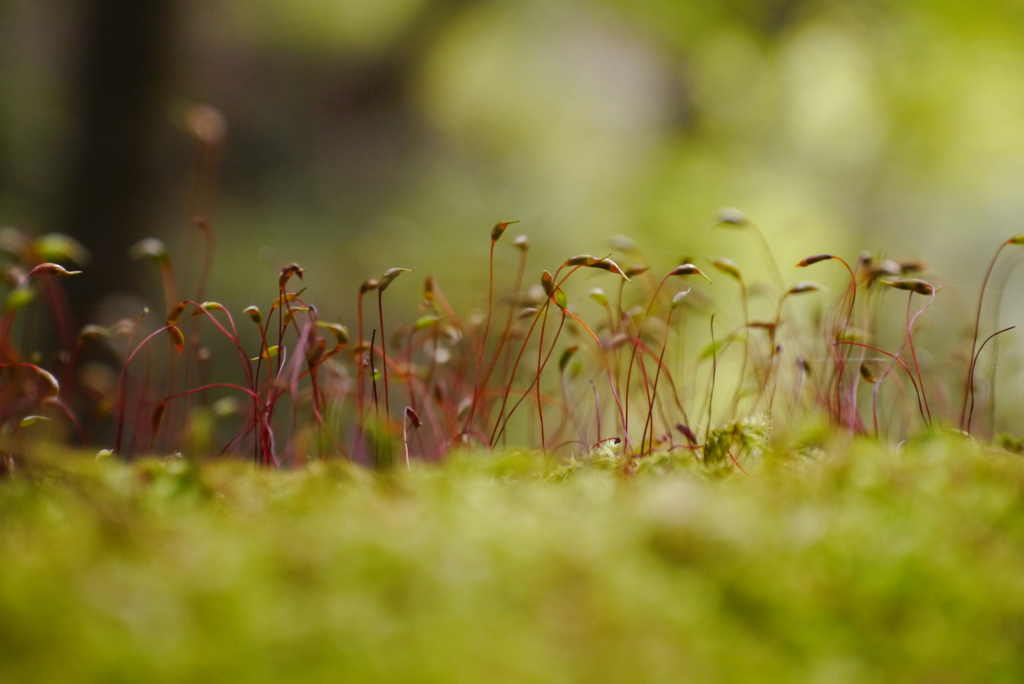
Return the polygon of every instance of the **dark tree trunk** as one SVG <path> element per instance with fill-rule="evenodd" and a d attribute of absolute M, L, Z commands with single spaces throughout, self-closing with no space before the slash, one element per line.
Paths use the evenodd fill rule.
<path fill-rule="evenodd" d="M 95 306 L 108 294 L 133 288 L 124 266 L 128 247 L 151 232 L 152 203 L 156 176 L 153 161 L 154 140 L 164 109 L 164 93 L 176 0 L 84 0 L 79 69 L 75 77 L 74 121 L 77 128 L 72 140 L 67 182 L 59 210 L 59 230 L 78 238 L 94 256 L 91 264 L 69 290 L 74 317 L 79 325 L 94 316 Z"/>

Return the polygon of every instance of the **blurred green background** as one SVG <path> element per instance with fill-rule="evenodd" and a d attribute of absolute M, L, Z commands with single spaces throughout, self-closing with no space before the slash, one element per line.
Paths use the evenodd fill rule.
<path fill-rule="evenodd" d="M 323 318 L 352 321 L 358 283 L 394 265 L 414 269 L 388 292 L 411 311 L 425 275 L 434 273 L 457 306 L 484 306 L 489 226 L 516 218 L 533 243 L 529 278 L 579 252 L 607 255 L 610 234 L 630 235 L 657 268 L 669 268 L 683 255 L 733 258 L 752 280 L 768 274 L 756 244 L 737 232 L 709 230 L 719 207 L 738 206 L 763 229 L 790 283 L 808 275 L 789 266 L 809 254 L 828 251 L 855 260 L 861 250 L 927 260 L 952 313 L 973 305 L 985 264 L 1000 241 L 1022 229 L 1024 165 L 1024 3 L 1015 1 L 633 0 L 347 0 L 154 0 L 148 21 L 124 19 L 131 0 L 7 0 L 0 12 L 0 219 L 34 232 L 69 231 L 95 252 L 124 232 L 126 244 L 151 234 L 165 238 L 183 265 L 183 250 L 201 245 L 187 220 L 198 201 L 189 191 L 198 149 L 184 122 L 197 103 L 221 112 L 228 130 L 211 168 L 218 168 L 215 199 L 198 203 L 217 229 L 219 256 L 209 296 L 235 308 L 272 300 L 278 268 L 294 260 L 308 269 L 307 284 Z M 93 265 L 159 302 L 153 269 L 124 262 Z M 144 59 L 114 58 L 97 77 L 96 46 L 110 46 L 130 34 Z M 84 115 L 90 91 L 100 87 L 149 90 L 136 100 L 106 96 L 107 114 Z M 134 171 L 104 177 L 104 159 L 138 146 Z M 813 275 L 841 290 L 845 271 L 826 265 Z M 96 121 L 106 121 L 108 139 L 87 156 Z M 499 267 L 510 270 L 517 258 L 511 245 L 498 250 Z M 103 29 L 101 11 L 121 4 L 122 16 Z M 1020 306 L 1007 296 L 1002 316 L 1009 321 Z M 127 201 L 134 210 L 97 219 Z"/>

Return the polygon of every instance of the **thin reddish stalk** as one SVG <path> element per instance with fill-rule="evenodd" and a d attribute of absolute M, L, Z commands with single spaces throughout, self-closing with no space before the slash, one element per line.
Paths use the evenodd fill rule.
<path fill-rule="evenodd" d="M 385 400 L 385 416 L 388 421 L 390 417 L 389 387 L 388 383 L 387 368 L 386 335 L 384 324 L 382 301 L 382 290 L 378 287 L 378 306 L 381 337 L 381 346 L 383 363 L 382 365 L 383 381 Z"/>
<path fill-rule="evenodd" d="M 649 400 L 647 421 L 645 423 L 644 433 L 641 442 L 641 450 L 644 451 L 644 446 L 649 424 L 651 436 L 651 446 L 650 448 L 653 452 L 654 431 L 653 414 L 655 399 L 665 353 L 668 345 L 668 340 L 671 330 L 671 320 L 674 312 L 674 308 L 670 308 L 668 316 L 666 320 L 666 336 L 658 360 L 658 367 L 656 372 L 651 395 Z"/>
<path fill-rule="evenodd" d="M 552 342 L 547 354 L 543 359 L 544 362 L 538 361 L 538 370 L 530 384 L 523 392 L 518 400 L 509 411 L 507 416 L 505 416 L 500 429 L 490 441 L 492 445 L 504 432 L 506 427 L 512 416 L 518 407 L 527 396 L 536 388 L 536 399 L 539 413 L 541 409 L 542 396 L 540 390 L 540 379 L 541 373 L 550 359 L 555 347 L 555 342 Z M 556 333 L 556 342 L 565 322 L 565 315 L 563 315 Z M 542 339 L 538 344 L 539 354 L 543 347 Z"/>
<path fill-rule="evenodd" d="M 124 387 L 128 368 L 132 361 L 138 353 L 150 340 L 159 335 L 166 332 L 171 326 L 164 326 L 155 331 L 142 340 L 139 344 L 128 356 L 122 368 L 118 384 L 118 417 L 115 441 L 114 453 L 121 455 L 121 446 L 122 440 L 125 409 L 125 404 Z"/>
<path fill-rule="evenodd" d="M 975 360 L 976 361 L 987 343 L 999 335 L 1015 328 L 1017 326 L 1011 326 L 994 333 L 987 338 L 986 339 L 978 350 Z M 974 410 L 974 396 L 972 392 L 970 408 L 967 418 L 966 432 L 970 435 L 971 422 Z"/>
<path fill-rule="evenodd" d="M 919 412 L 926 425 L 930 427 L 930 422 L 925 412 L 919 387 L 913 373 L 907 366 L 898 356 L 874 346 L 856 342 L 840 340 L 835 344 L 854 346 L 865 348 L 884 354 L 900 365 L 905 371 L 913 384 L 917 397 Z"/>
<path fill-rule="evenodd" d="M 965 420 L 969 398 L 973 404 L 974 384 L 974 377 L 977 357 L 976 349 L 980 328 L 980 322 L 983 301 L 988 282 L 997 261 L 1003 249 L 1012 244 L 1020 244 L 1021 236 L 1017 236 L 1002 243 L 996 251 L 985 273 L 980 290 L 972 338 L 972 343 L 961 411 L 960 424 L 961 429 L 965 430 Z"/>
<path fill-rule="evenodd" d="M 473 391 L 471 407 L 463 430 L 464 431 L 472 424 L 475 414 L 480 392 L 480 369 L 483 362 L 483 356 L 486 345 L 491 323 L 493 298 L 494 264 L 494 250 L 496 241 L 492 240 L 490 246 L 488 272 L 488 289 L 487 310 L 484 331 L 479 343 L 476 364 L 474 368 Z"/>

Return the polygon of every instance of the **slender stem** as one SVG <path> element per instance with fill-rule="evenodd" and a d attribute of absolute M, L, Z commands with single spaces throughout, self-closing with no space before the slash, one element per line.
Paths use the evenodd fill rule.
<path fill-rule="evenodd" d="M 654 426 L 653 413 L 655 400 L 657 393 L 657 388 L 662 368 L 664 357 L 668 344 L 668 340 L 671 330 L 671 320 L 674 312 L 674 308 L 670 308 L 666 323 L 666 333 L 664 342 L 659 357 L 657 369 L 648 406 L 648 415 L 644 430 L 644 434 L 641 441 L 641 450 L 644 451 L 644 441 L 647 435 L 648 425 L 650 426 L 651 441 L 650 448 L 653 452 L 654 434 Z"/>
<path fill-rule="evenodd" d="M 356 371 L 357 375 L 356 382 L 356 388 L 357 420 L 360 425 L 363 419 L 362 380 L 363 373 L 362 348 L 364 336 L 363 319 L 363 300 L 364 290 L 360 289 L 359 295 L 357 299 L 357 342 Z"/>
<path fill-rule="evenodd" d="M 850 341 L 841 340 L 836 342 L 837 345 L 844 345 L 862 347 L 884 354 L 900 365 L 905 370 L 913 385 L 916 393 L 920 413 L 926 425 L 930 428 L 931 424 L 925 412 L 919 387 L 913 373 L 907 366 L 898 356 L 871 345 Z"/>
<path fill-rule="evenodd" d="M 961 430 L 966 430 L 966 418 L 968 407 L 968 401 L 973 399 L 974 388 L 973 387 L 976 357 L 976 350 L 980 327 L 980 321 L 984 296 L 988 281 L 992 273 L 996 263 L 1003 249 L 1012 243 L 1011 239 L 999 245 L 985 273 L 979 295 L 973 332 L 971 349 L 963 396 L 960 423 Z"/>
<path fill-rule="evenodd" d="M 631 442 L 628 433 L 625 429 L 625 418 L 621 401 L 615 388 L 609 365 L 605 359 L 605 367 L 607 379 L 617 408 L 623 425 L 623 438 L 626 443 L 628 450 L 632 451 Z M 592 330 L 580 319 L 570 311 L 565 310 L 565 312 L 580 324 L 588 333 L 594 341 L 597 346 L 599 351 L 602 350 L 601 343 Z"/>
<path fill-rule="evenodd" d="M 538 390 L 536 394 L 537 401 L 539 406 L 542 400 L 542 395 L 539 390 L 539 381 L 540 375 L 552 356 L 555 346 L 563 328 L 565 321 L 564 312 L 559 325 L 556 331 L 554 339 L 537 373 L 534 377 L 527 389 L 523 391 L 520 397 L 512 407 L 502 423 L 501 428 L 494 437 L 490 440 L 492 444 L 497 439 L 503 435 L 506 427 L 512 416 L 521 403 L 527 398 L 530 393 L 536 386 Z"/>
<path fill-rule="evenodd" d="M 483 362 L 483 355 L 489 333 L 492 315 L 494 270 L 494 250 L 496 242 L 492 240 L 490 247 L 489 258 L 487 311 L 484 332 L 479 344 L 476 364 L 474 370 L 473 392 L 470 410 L 463 429 L 463 434 L 472 425 L 480 393 L 480 369 Z"/>
<path fill-rule="evenodd" d="M 710 318 L 710 331 L 712 343 L 712 368 L 711 385 L 709 390 L 708 407 L 707 427 L 706 427 L 704 440 L 705 444 L 704 453 L 705 463 L 707 458 L 707 444 L 710 438 L 711 432 L 714 390 L 717 371 L 717 349 L 715 349 L 714 320 L 715 317 L 713 313 Z"/>
<path fill-rule="evenodd" d="M 784 282 L 779 267 L 770 246 L 759 227 L 755 223 L 748 221 L 747 224 L 754 231 L 758 238 L 762 248 L 772 268 L 772 275 L 780 292 L 785 291 Z"/>
<path fill-rule="evenodd" d="M 512 294 L 512 303 L 510 303 L 505 325 L 497 347 L 492 355 L 491 362 L 480 384 L 481 390 L 487 387 L 491 377 L 507 341 L 508 341 L 515 308 L 514 303 L 521 287 L 522 277 L 525 270 L 526 258 L 526 251 L 521 251 L 522 255 L 520 261 Z M 482 419 L 484 423 L 482 430 L 486 433 L 486 412 Z M 490 404 L 484 410 L 489 412 Z"/>
<path fill-rule="evenodd" d="M 833 257 L 846 268 L 850 276 L 850 284 L 847 290 L 847 294 L 849 298 L 849 305 L 842 329 L 838 333 L 844 337 L 852 321 L 856 297 L 857 282 L 855 274 L 849 264 L 843 259 L 839 257 Z M 842 414 L 842 384 L 847 364 L 846 354 L 844 350 L 840 355 L 837 364 L 836 389 L 836 417 L 841 420 Z M 848 409 L 848 429 L 853 432 L 856 413 L 855 401 Z"/>
<path fill-rule="evenodd" d="M 925 389 L 922 375 L 920 370 L 912 335 L 912 326 L 917 317 L 925 309 L 921 309 L 911 320 L 910 313 L 910 306 L 914 292 L 910 290 L 908 299 L 906 315 L 907 319 L 907 341 L 909 346 L 924 404 L 929 420 L 931 420 L 931 413 Z M 931 296 L 934 302 L 934 290 Z M 931 302 L 925 307 L 930 306 Z"/>
<path fill-rule="evenodd" d="M 143 339 L 127 357 L 122 368 L 118 385 L 118 420 L 115 438 L 115 443 L 114 452 L 121 456 L 121 449 L 125 409 L 125 382 L 129 365 L 141 349 L 152 339 L 166 332 L 170 326 L 165 326 L 158 329 Z M 136 328 L 141 320 L 141 316 L 135 323 Z"/>
<path fill-rule="evenodd" d="M 521 360 L 526 350 L 530 338 L 542 314 L 546 313 L 553 300 L 550 295 L 539 311 L 534 315 L 534 319 L 524 339 L 510 373 L 510 377 L 503 394 L 501 407 L 489 440 L 490 446 L 495 443 L 496 436 L 502 433 L 504 425 L 502 421 L 512 387 L 515 381 L 515 375 Z M 556 291 L 566 279 L 580 267 L 573 268 L 561 281 L 557 281 L 557 277 L 561 270 L 561 266 L 552 277 L 552 293 Z"/>
<path fill-rule="evenodd" d="M 385 331 L 382 304 L 382 290 L 378 288 L 378 304 L 380 327 L 381 336 L 382 366 L 383 380 L 385 399 L 385 416 L 389 419 L 390 415 L 389 390 L 387 372 L 386 335 Z"/>
<path fill-rule="evenodd" d="M 629 361 L 627 365 L 626 382 L 626 392 L 627 394 L 624 415 L 624 430 L 628 432 L 629 416 L 629 400 L 628 395 L 631 382 L 632 369 L 634 363 L 639 342 L 639 333 L 638 329 L 636 335 L 630 337 L 633 343 Z M 644 321 L 648 319 L 662 287 L 671 275 L 671 272 L 663 277 L 653 294 L 644 315 Z M 643 360 L 641 357 L 641 368 L 644 369 Z M 621 310 L 621 287 L 620 289 L 620 312 Z M 646 373 L 644 370 L 644 378 L 646 384 Z M 641 442 L 641 450 L 643 450 L 643 442 Z M 647 398 L 650 399 L 649 392 Z M 646 432 L 646 422 L 645 424 L 645 434 Z"/>
<path fill-rule="evenodd" d="M 371 383 L 373 395 L 375 414 L 379 417 L 379 406 L 376 381 L 376 372 L 373 359 L 373 348 L 377 330 L 373 329 L 371 336 L 371 344 L 369 357 L 369 361 L 371 373 Z M 386 361 L 384 365 L 386 369 Z"/>
<path fill-rule="evenodd" d="M 736 419 L 743 386 L 743 382 L 746 371 L 750 349 L 750 330 L 749 311 L 747 289 L 743 280 L 739 280 L 742 304 L 744 329 L 747 337 L 744 343 L 744 352 L 740 371 L 736 389 L 733 399 L 732 412 L 732 417 Z"/>
<path fill-rule="evenodd" d="M 493 429 L 489 439 L 489 444 L 493 445 L 498 434 L 503 426 L 502 419 L 504 416 L 505 410 L 519 364 L 526 350 L 530 338 L 540 318 L 541 311 L 539 311 L 534 315 L 534 319 L 524 339 L 510 373 L 509 381 L 506 385 L 498 415 Z M 544 303 L 543 310 L 549 306 L 550 300 Z"/>
<path fill-rule="evenodd" d="M 403 421 L 403 433 L 404 453 L 407 470 L 411 470 L 407 432 L 408 424 L 408 416 Z"/>
<path fill-rule="evenodd" d="M 997 328 L 1001 316 L 1002 300 L 1008 280 L 1016 266 L 1024 259 L 1024 255 L 1018 254 L 1006 270 L 996 289 L 996 301 L 993 307 L 992 322 L 992 327 Z M 996 395 L 995 390 L 997 382 L 997 372 L 999 361 L 999 340 L 995 340 L 991 355 L 990 376 L 991 395 L 988 403 L 989 423 L 994 426 L 996 411 Z"/>
<path fill-rule="evenodd" d="M 982 344 L 977 353 L 979 356 L 987 343 L 999 335 L 1015 328 L 1017 326 L 1011 326 L 1001 330 L 989 336 Z M 969 435 L 971 424 L 971 419 L 973 415 L 974 407 L 974 397 L 972 392 L 970 409 L 968 414 L 966 430 Z"/>

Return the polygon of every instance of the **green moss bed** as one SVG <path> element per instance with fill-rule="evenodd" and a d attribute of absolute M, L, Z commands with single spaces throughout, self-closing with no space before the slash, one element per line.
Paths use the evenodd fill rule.
<path fill-rule="evenodd" d="M 1024 677 L 1024 459 L 954 439 L 931 437 L 895 450 L 868 442 L 845 443 L 803 456 L 765 457 L 743 464 L 747 473 L 707 470 L 684 455 L 649 458 L 635 474 L 624 476 L 613 452 L 568 466 L 526 453 L 455 455 L 446 464 L 378 474 L 345 464 L 314 463 L 299 471 L 275 472 L 236 462 L 194 464 L 182 459 L 141 461 L 131 465 L 67 454 L 39 454 L 19 461 L 13 476 L 0 481 L 0 681 L 5 682 L 804 682 L 1018 682 Z"/>

